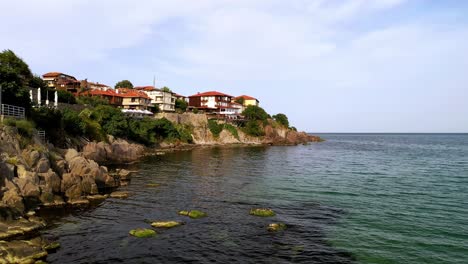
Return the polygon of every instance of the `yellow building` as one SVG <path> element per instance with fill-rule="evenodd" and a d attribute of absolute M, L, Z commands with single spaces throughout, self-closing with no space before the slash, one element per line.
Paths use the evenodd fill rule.
<path fill-rule="evenodd" d="M 240 103 L 245 107 L 243 108 L 250 106 L 250 105 L 259 106 L 259 100 L 253 97 L 246 95 L 240 95 L 242 96 L 235 97 L 233 100 L 236 102 Z"/>

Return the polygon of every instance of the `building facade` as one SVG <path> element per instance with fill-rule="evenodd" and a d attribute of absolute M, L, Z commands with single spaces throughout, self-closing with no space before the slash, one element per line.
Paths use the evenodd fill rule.
<path fill-rule="evenodd" d="M 48 87 L 57 90 L 67 91 L 72 93 L 76 95 L 80 90 L 81 86 L 81 82 L 79 81 L 73 76 L 66 74 L 58 72 L 50 72 L 43 75 L 42 74 L 42 79 L 46 82 Z"/>
<path fill-rule="evenodd" d="M 219 114 L 224 115 L 233 115 L 237 113 L 238 106 L 233 105 L 232 100 L 234 97 L 220 92 L 214 91 L 200 93 L 190 96 L 189 97 L 189 108 L 195 108 L 211 113 Z"/>
<path fill-rule="evenodd" d="M 159 89 L 152 86 L 145 86 L 143 87 L 135 87 L 135 89 L 145 93 L 151 98 L 151 104 L 158 107 L 159 111 L 166 112 L 175 112 L 175 108 L 176 94 L 172 92 L 163 90 L 164 89 Z"/>

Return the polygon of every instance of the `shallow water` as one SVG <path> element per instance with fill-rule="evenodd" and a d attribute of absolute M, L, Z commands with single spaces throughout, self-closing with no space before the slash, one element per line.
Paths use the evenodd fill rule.
<path fill-rule="evenodd" d="M 468 135 L 336 135 L 328 134 L 324 143 L 293 147 L 235 147 L 203 148 L 150 158 L 131 168 L 139 170 L 129 186 L 122 188 L 134 193 L 128 200 L 108 199 L 97 207 L 50 219 L 53 223 L 52 227 L 42 233 L 46 236 L 57 237 L 62 246 L 58 252 L 49 256 L 50 263 L 158 263 L 181 262 L 208 263 L 465 263 L 468 258 L 468 232 L 466 221 L 468 214 Z M 140 227 L 150 227 L 144 220 L 184 220 L 185 225 L 169 230 L 161 230 L 156 238 L 140 239 L 130 237 L 127 231 Z M 249 215 L 249 210 L 255 207 L 271 207 L 278 215 L 272 218 L 259 218 Z M 193 220 L 177 215 L 178 210 L 198 209 L 209 213 L 207 218 Z M 289 227 L 285 232 L 270 233 L 265 228 L 271 222 L 285 222 Z M 161 187 L 147 188 L 147 183 L 160 183 Z"/>

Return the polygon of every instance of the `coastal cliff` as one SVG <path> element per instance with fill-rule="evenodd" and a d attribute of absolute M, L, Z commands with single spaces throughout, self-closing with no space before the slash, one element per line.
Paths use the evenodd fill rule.
<path fill-rule="evenodd" d="M 215 145 L 238 144 L 291 145 L 306 144 L 310 142 L 319 142 L 323 140 L 319 137 L 310 135 L 304 132 L 298 132 L 292 129 L 281 126 L 277 124 L 271 119 L 263 126 L 264 136 L 250 136 L 241 129 L 237 127 L 234 127 L 235 131 L 224 129 L 218 135 L 214 135 L 209 128 L 209 119 L 207 115 L 203 114 L 183 113 L 184 114 L 170 113 L 161 113 L 156 116 L 158 118 L 165 118 L 176 124 L 190 127 L 194 144 L 201 145 Z"/>

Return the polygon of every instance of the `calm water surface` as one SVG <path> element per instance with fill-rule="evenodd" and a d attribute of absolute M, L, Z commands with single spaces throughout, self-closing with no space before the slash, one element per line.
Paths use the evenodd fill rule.
<path fill-rule="evenodd" d="M 51 219 L 53 225 L 43 235 L 57 237 L 63 248 L 48 258 L 51 263 L 308 263 L 468 263 L 468 135 L 408 135 L 328 134 L 324 143 L 293 147 L 242 147 L 198 149 L 151 158 L 131 168 L 139 170 L 128 187 L 121 188 L 134 194 L 127 200 L 109 199 L 95 208 Z M 161 230 L 156 238 L 140 239 L 129 237 L 128 230 L 140 227 L 149 227 L 144 220 L 184 220 L 186 225 L 170 230 Z M 248 211 L 254 207 L 271 207 L 277 212 L 277 216 L 268 219 L 249 216 Z M 209 217 L 193 221 L 177 215 L 177 210 L 198 209 L 208 213 Z M 285 232 L 269 233 L 265 227 L 272 222 L 285 222 L 289 227 Z M 159 188 L 146 188 L 147 183 L 161 183 Z"/>

